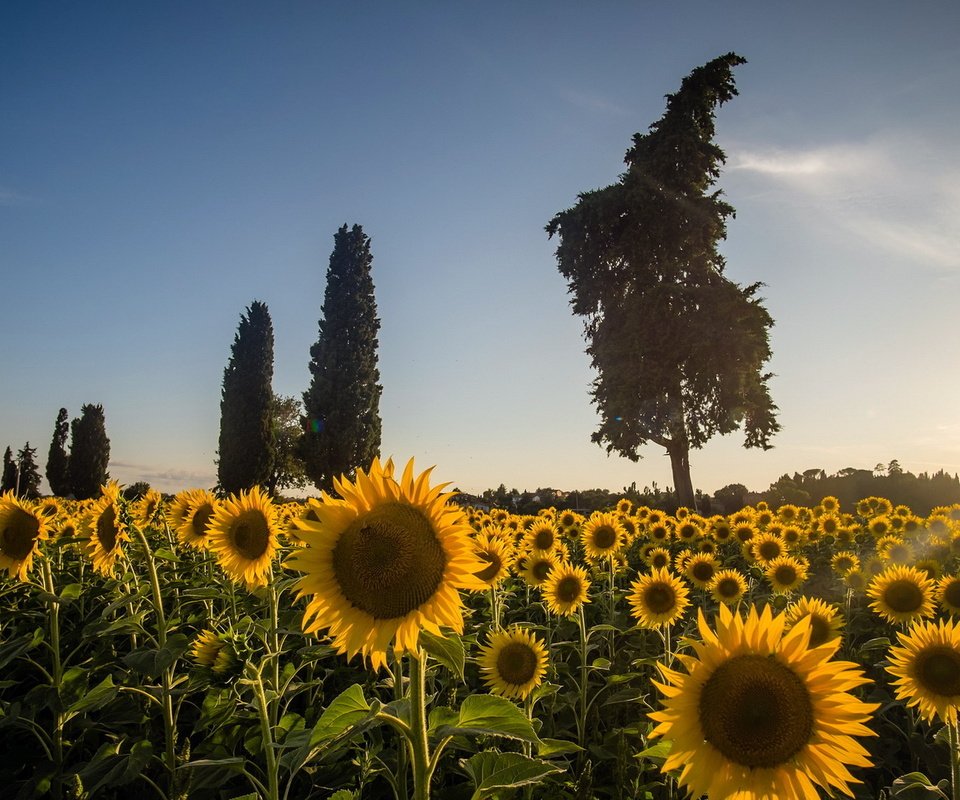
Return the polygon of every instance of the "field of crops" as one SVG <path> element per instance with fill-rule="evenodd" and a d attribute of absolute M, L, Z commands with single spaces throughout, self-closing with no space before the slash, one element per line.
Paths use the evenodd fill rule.
<path fill-rule="evenodd" d="M 960 702 L 960 576 L 960 505 L 937 508 L 923 518 L 874 496 L 845 509 L 829 496 L 814 507 L 749 507 L 729 515 L 705 517 L 684 508 L 671 515 L 625 501 L 588 517 L 568 509 L 521 517 L 500 509 L 460 508 L 426 472 L 378 463 L 336 483 L 336 496 L 279 506 L 257 490 L 223 499 L 201 489 L 127 502 L 113 483 L 92 501 L 0 499 L 0 792 L 4 798 L 336 798 L 725 798 L 953 798 L 960 796 L 956 709 Z"/>

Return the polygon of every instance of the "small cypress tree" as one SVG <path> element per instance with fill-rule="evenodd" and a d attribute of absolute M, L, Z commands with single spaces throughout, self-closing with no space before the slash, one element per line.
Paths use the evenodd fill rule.
<path fill-rule="evenodd" d="M 18 453 L 17 458 L 19 469 L 18 496 L 29 499 L 36 499 L 40 497 L 40 491 L 41 475 L 35 459 L 36 448 L 31 448 L 28 441 Z"/>
<path fill-rule="evenodd" d="M 0 478 L 0 493 L 4 493 L 10 491 L 15 491 L 17 487 L 18 473 L 18 468 L 13 456 L 11 448 L 8 446 L 5 451 L 3 459 L 3 465 L 2 478 Z"/>
<path fill-rule="evenodd" d="M 70 428 L 67 408 L 61 408 L 55 423 L 55 428 L 48 453 L 45 473 L 53 495 L 62 496 L 69 494 L 70 488 L 69 457 L 65 448 Z"/>
<path fill-rule="evenodd" d="M 218 455 L 218 478 L 220 489 L 226 493 L 234 493 L 269 483 L 275 451 L 272 409 L 273 395 L 272 390 L 274 337 L 271 317 L 267 305 L 255 300 L 241 317 L 222 384 L 221 419 Z"/>
<path fill-rule="evenodd" d="M 70 485 L 74 498 L 80 500 L 97 496 L 101 486 L 109 480 L 108 468 L 110 449 L 110 442 L 106 434 L 105 417 L 102 405 L 84 404 L 81 409 L 81 416 L 71 421 L 71 441 L 69 465 Z"/>
<path fill-rule="evenodd" d="M 334 249 L 330 258 L 318 340 L 310 349 L 312 381 L 304 395 L 305 429 L 301 449 L 307 474 L 317 487 L 331 492 L 333 478 L 343 474 L 351 474 L 356 467 L 366 467 L 379 452 L 381 437 L 379 402 L 382 390 L 379 380 L 377 348 L 380 322 L 377 316 L 371 271 L 372 257 L 369 238 L 358 224 L 349 230 L 344 224 L 335 235 Z"/>

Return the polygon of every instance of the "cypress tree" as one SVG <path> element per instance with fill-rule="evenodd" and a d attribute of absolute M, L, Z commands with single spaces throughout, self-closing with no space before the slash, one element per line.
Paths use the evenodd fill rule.
<path fill-rule="evenodd" d="M 318 340 L 310 349 L 311 384 L 304 394 L 305 428 L 301 449 L 307 474 L 317 487 L 331 492 L 333 478 L 343 474 L 351 474 L 356 467 L 366 467 L 379 452 L 381 437 L 379 401 L 382 390 L 378 367 L 378 319 L 371 272 L 372 258 L 369 239 L 358 224 L 349 229 L 344 224 L 334 236 L 334 248 L 330 258 Z"/>
<path fill-rule="evenodd" d="M 223 377 L 221 407 L 221 420 L 218 455 L 218 479 L 221 490 L 226 493 L 234 493 L 267 483 L 270 478 L 274 456 L 274 436 L 272 413 L 272 388 L 274 336 L 271 318 L 267 306 L 255 300 L 242 315 Z"/>
<path fill-rule="evenodd" d="M 41 475 L 35 459 L 36 448 L 31 448 L 28 441 L 23 448 L 18 452 L 17 459 L 19 470 L 18 488 L 17 492 L 19 496 L 28 499 L 36 499 L 40 497 L 40 491 Z"/>
<path fill-rule="evenodd" d="M 2 478 L 0 478 L 0 493 L 4 493 L 10 491 L 15 491 L 17 487 L 18 471 L 17 465 L 14 460 L 11 448 L 8 446 L 5 451 L 3 459 L 3 465 Z"/>
<path fill-rule="evenodd" d="M 67 409 L 61 408 L 55 423 L 55 428 L 49 450 L 45 469 L 45 473 L 53 495 L 66 496 L 70 491 L 69 457 L 65 448 L 70 428 Z"/>
<path fill-rule="evenodd" d="M 107 468 L 109 462 L 110 444 L 106 431 L 104 411 L 102 405 L 84 404 L 81 409 L 81 416 L 71 421 L 71 441 L 69 465 L 70 485 L 74 498 L 80 500 L 97 496 L 101 486 L 109 480 Z"/>

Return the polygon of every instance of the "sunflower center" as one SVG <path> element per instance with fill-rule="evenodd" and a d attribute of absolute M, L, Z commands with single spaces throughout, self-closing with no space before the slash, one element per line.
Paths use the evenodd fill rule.
<path fill-rule="evenodd" d="M 98 538 L 103 550 L 107 553 L 112 552 L 116 545 L 117 537 L 119 532 L 116 522 L 116 508 L 111 502 L 98 517 L 96 526 Z"/>
<path fill-rule="evenodd" d="M 256 509 L 251 509 L 244 512 L 236 519 L 231 528 L 232 540 L 237 552 L 245 559 L 249 561 L 257 560 L 267 552 L 270 540 L 270 531 L 267 521 L 262 512 Z"/>
<path fill-rule="evenodd" d="M 703 582 L 708 582 L 713 576 L 715 572 L 712 562 L 707 561 L 698 561 L 693 566 L 691 572 L 692 577 L 697 580 Z"/>
<path fill-rule="evenodd" d="M 617 533 L 614 528 L 608 525 L 601 525 L 593 532 L 593 543 L 595 548 L 600 549 L 610 549 L 617 543 Z"/>
<path fill-rule="evenodd" d="M 214 512 L 212 504 L 208 503 L 204 503 L 196 510 L 191 521 L 194 535 L 201 537 L 205 536 L 207 527 Z"/>
<path fill-rule="evenodd" d="M 553 565 L 552 561 L 546 560 L 539 560 L 534 562 L 531 569 L 531 573 L 536 581 L 542 581 L 546 579 Z"/>
<path fill-rule="evenodd" d="M 787 564 L 783 564 L 778 566 L 774 572 L 774 579 L 777 584 L 784 586 L 790 586 L 797 582 L 798 578 L 797 570 L 791 565 Z"/>
<path fill-rule="evenodd" d="M 740 583 L 734 578 L 726 577 L 718 581 L 716 588 L 717 592 L 721 597 L 728 598 L 732 598 L 737 597 L 740 593 Z"/>
<path fill-rule="evenodd" d="M 664 553 L 655 553 L 651 560 L 651 566 L 655 568 L 665 568 L 669 562 L 669 556 Z"/>
<path fill-rule="evenodd" d="M 810 627 L 811 631 L 809 643 L 809 648 L 814 648 L 826 643 L 830 639 L 832 630 L 829 620 L 818 614 L 810 614 Z"/>
<path fill-rule="evenodd" d="M 581 596 L 582 592 L 580 579 L 573 575 L 568 575 L 558 579 L 555 590 L 555 596 L 557 600 L 563 603 L 572 603 L 578 600 Z"/>
<path fill-rule="evenodd" d="M 553 547 L 555 540 L 553 530 L 542 528 L 537 531 L 533 537 L 534 547 L 535 549 L 544 550 L 548 550 Z"/>
<path fill-rule="evenodd" d="M 955 608 L 960 608 L 960 580 L 951 580 L 946 586 L 944 593 L 944 599 L 946 603 Z"/>
<path fill-rule="evenodd" d="M 524 685 L 535 679 L 537 671 L 538 661 L 537 655 L 527 644 L 520 642 L 511 642 L 502 647 L 497 656 L 497 673 L 505 683 L 520 686 Z"/>
<path fill-rule="evenodd" d="M 345 597 L 355 607 L 377 619 L 394 619 L 403 617 L 429 600 L 442 585 L 447 558 L 441 542 L 431 522 L 418 508 L 402 503 L 394 502 L 380 505 L 354 521 L 340 537 L 333 551 L 333 567 L 336 579 Z"/>
<path fill-rule="evenodd" d="M 39 533 L 39 520 L 33 515 L 19 508 L 14 508 L 7 525 L 0 532 L 0 550 L 12 559 L 19 561 L 24 560 L 31 553 Z"/>
<path fill-rule="evenodd" d="M 886 603 L 893 611 L 901 613 L 915 612 L 922 608 L 924 601 L 924 595 L 919 586 L 913 581 L 903 579 L 892 581 L 883 593 L 883 598 Z"/>
<path fill-rule="evenodd" d="M 499 572 L 502 565 L 502 561 L 496 553 L 489 551 L 483 551 L 478 553 L 478 558 L 487 563 L 487 566 L 475 573 L 476 577 L 480 580 L 486 582 L 491 581 Z"/>
<path fill-rule="evenodd" d="M 944 697 L 951 697 L 960 695 L 960 653 L 948 646 L 940 645 L 925 648 L 916 655 L 914 668 L 917 681 L 929 692 Z"/>
<path fill-rule="evenodd" d="M 676 605 L 676 593 L 672 587 L 663 583 L 654 583 L 647 587 L 643 595 L 646 608 L 653 614 L 664 614 L 673 610 Z"/>
<path fill-rule="evenodd" d="M 813 709 L 809 693 L 803 681 L 792 669 L 771 657 L 750 654 L 732 657 L 718 666 L 701 690 L 698 713 L 705 739 L 731 761 L 750 768 L 773 768 L 786 763 L 809 742 L 813 729 Z"/>
<path fill-rule="evenodd" d="M 761 559 L 767 561 L 773 560 L 781 554 L 781 548 L 778 542 L 772 541 L 763 541 L 758 548 L 758 554 Z"/>

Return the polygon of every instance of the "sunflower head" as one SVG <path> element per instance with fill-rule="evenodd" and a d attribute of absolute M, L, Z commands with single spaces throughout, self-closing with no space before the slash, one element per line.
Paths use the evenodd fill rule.
<path fill-rule="evenodd" d="M 844 623 L 843 616 L 835 605 L 827 603 L 819 598 L 812 598 L 804 596 L 786 608 L 786 625 L 788 629 L 794 626 L 802 619 L 809 617 L 810 621 L 810 636 L 809 647 L 814 648 L 841 636 L 840 631 Z"/>
<path fill-rule="evenodd" d="M 847 690 L 868 682 L 857 664 L 830 661 L 840 642 L 829 642 L 815 649 L 809 648 L 810 624 L 805 618 L 786 633 L 784 615 L 773 616 L 769 605 L 760 614 L 753 606 L 745 619 L 721 604 L 715 631 L 699 610 L 700 642 L 693 642 L 694 654 L 681 657 L 686 674 L 659 665 L 665 682 L 655 684 L 665 696 L 662 709 L 649 715 L 657 724 L 651 735 L 665 737 L 672 745 L 662 770 L 680 769 L 679 781 L 693 797 L 744 798 L 776 797 L 780 800 L 805 800 L 819 796 L 814 785 L 853 796 L 849 785 L 858 781 L 846 770 L 848 765 L 870 767 L 867 751 L 852 737 L 872 734 L 864 725 L 877 706 L 863 703 Z"/>
<path fill-rule="evenodd" d="M 768 563 L 765 570 L 765 575 L 775 594 L 786 594 L 793 590 L 806 580 L 808 573 L 806 565 L 801 561 L 791 556 L 784 555 L 773 560 Z"/>
<path fill-rule="evenodd" d="M 13 492 L 8 492 L 0 496 L 0 570 L 6 570 L 9 577 L 25 581 L 40 542 L 48 537 L 46 516 L 37 512 L 30 503 L 14 496 Z"/>
<path fill-rule="evenodd" d="M 430 487 L 430 469 L 416 476 L 412 458 L 398 480 L 394 475 L 392 461 L 383 466 L 376 458 L 368 471 L 358 469 L 353 482 L 344 477 L 334 483 L 342 500 L 324 496 L 318 508 L 319 522 L 302 524 L 301 536 L 307 545 L 288 558 L 285 564 L 305 574 L 297 583 L 298 595 L 309 597 L 302 625 L 306 633 L 329 632 L 338 651 L 350 657 L 359 653 L 377 668 L 384 665 L 391 640 L 396 652 L 417 651 L 420 629 L 439 635 L 441 625 L 463 632 L 463 606 L 458 589 L 485 589 L 485 584 L 476 577 L 487 565 L 478 558 L 470 527 L 461 510 L 447 501 L 453 494 L 442 492 L 446 484 Z"/>
<path fill-rule="evenodd" d="M 491 532 L 481 533 L 474 538 L 477 557 L 484 565 L 482 569 L 476 573 L 476 577 L 488 587 L 494 587 L 498 585 L 508 576 L 516 558 L 512 544 L 504 537 Z"/>
<path fill-rule="evenodd" d="M 594 559 L 609 558 L 619 551 L 626 539 L 626 533 L 617 515 L 613 513 L 594 512 L 582 527 L 581 540 L 587 558 Z"/>
<path fill-rule="evenodd" d="M 681 616 L 689 605 L 689 591 L 680 579 L 672 574 L 666 569 L 655 569 L 651 573 L 643 575 L 633 582 L 627 598 L 633 615 L 641 627 L 655 627 L 668 626 Z"/>
<path fill-rule="evenodd" d="M 960 705 L 960 631 L 955 620 L 941 620 L 937 623 L 919 620 L 911 625 L 907 633 L 899 633 L 900 646 L 891 648 L 887 670 L 898 679 L 894 683 L 897 698 L 906 700 L 908 706 L 917 706 L 922 717 L 931 723 L 937 716 L 944 724 L 957 725 L 957 710 Z"/>
<path fill-rule="evenodd" d="M 727 605 L 736 605 L 743 597 L 747 591 L 748 587 L 746 579 L 743 574 L 734 569 L 726 569 L 716 573 L 707 588 L 715 599 L 720 603 Z"/>
<path fill-rule="evenodd" d="M 684 574 L 691 583 L 698 588 L 705 589 L 719 570 L 720 565 L 718 560 L 711 554 L 702 552 L 693 555 L 685 561 Z"/>
<path fill-rule="evenodd" d="M 575 614 L 582 604 L 589 602 L 588 590 L 591 584 L 583 568 L 567 564 L 562 564 L 553 569 L 546 580 L 540 587 L 543 596 L 551 613 L 560 616 L 569 616 Z"/>
<path fill-rule="evenodd" d="M 208 544 L 209 526 L 213 519 L 219 504 L 211 492 L 201 489 L 196 489 L 185 492 L 182 499 L 186 504 L 186 510 L 182 517 L 183 521 L 177 530 L 177 536 L 180 543 L 187 547 L 201 551 L 205 550 Z"/>
<path fill-rule="evenodd" d="M 895 624 L 903 623 L 933 616 L 935 611 L 933 603 L 935 590 L 935 584 L 925 573 L 912 567 L 892 566 L 878 574 L 869 584 L 867 594 L 873 601 L 869 606 L 888 622 Z"/>
<path fill-rule="evenodd" d="M 559 532 L 557 527 L 551 520 L 544 518 L 534 519 L 534 521 L 524 534 L 523 543 L 523 550 L 553 551 L 559 542 Z"/>
<path fill-rule="evenodd" d="M 229 497 L 216 507 L 206 526 L 208 547 L 215 556 L 221 568 L 236 582 L 244 582 L 250 591 L 267 585 L 278 543 L 279 527 L 276 508 L 271 499 L 256 486 L 248 491 Z"/>
<path fill-rule="evenodd" d="M 552 569 L 560 563 L 555 553 L 539 551 L 532 551 L 525 556 L 522 563 L 521 576 L 529 586 L 539 587 L 546 581 Z"/>
<path fill-rule="evenodd" d="M 546 649 L 541 641 L 529 630 L 515 626 L 505 631 L 493 631 L 486 645 L 481 647 L 478 661 L 484 681 L 492 693 L 505 697 L 523 700 L 540 684 L 547 670 L 548 658 Z"/>
<path fill-rule="evenodd" d="M 122 550 L 122 543 L 129 541 L 129 535 L 120 503 L 119 485 L 113 483 L 103 487 L 102 495 L 91 506 L 82 520 L 82 532 L 87 538 L 87 552 L 92 561 L 95 570 L 105 576 L 112 576 L 116 561 Z"/>

